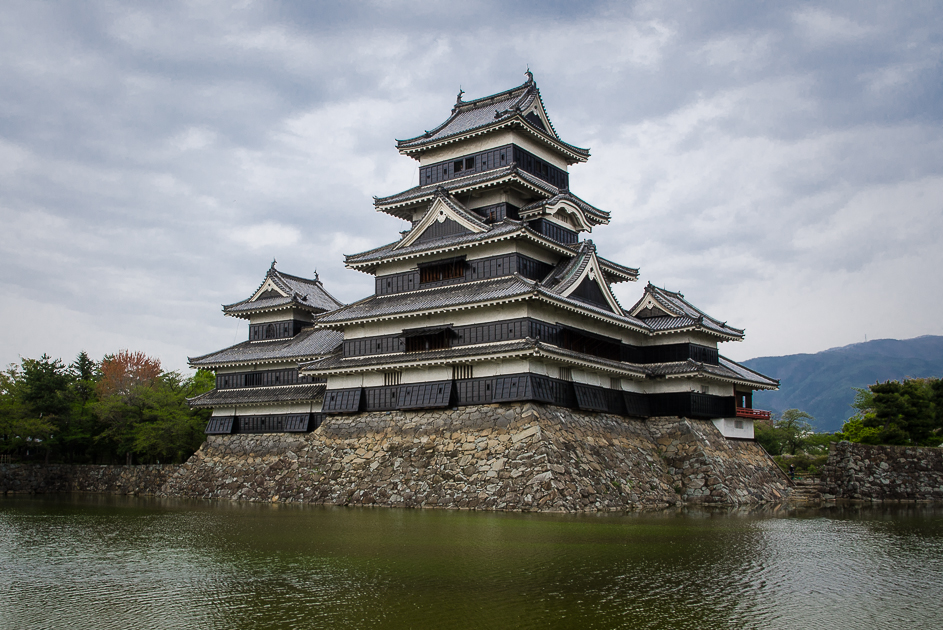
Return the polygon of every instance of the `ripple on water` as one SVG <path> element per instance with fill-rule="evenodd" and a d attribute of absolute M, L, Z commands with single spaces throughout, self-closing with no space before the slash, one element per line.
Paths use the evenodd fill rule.
<path fill-rule="evenodd" d="M 943 518 L 938 510 L 825 512 L 801 517 L 672 515 L 586 517 L 221 504 L 130 499 L 45 498 L 0 499 L 0 627 L 139 628 L 475 628 L 485 626 L 505 628 L 663 628 L 932 627 L 942 612 Z"/>

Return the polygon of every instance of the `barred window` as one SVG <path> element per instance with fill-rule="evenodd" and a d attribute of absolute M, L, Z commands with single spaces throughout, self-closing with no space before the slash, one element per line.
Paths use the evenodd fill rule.
<path fill-rule="evenodd" d="M 402 371 L 393 371 L 389 372 L 384 372 L 384 386 L 393 386 L 401 384 L 402 375 Z"/>
<path fill-rule="evenodd" d="M 473 365 L 457 365 L 453 367 L 453 374 L 452 376 L 453 380 L 464 380 L 473 378 Z"/>
<path fill-rule="evenodd" d="M 572 373 L 571 368 L 567 367 L 559 367 L 558 379 L 565 381 L 572 381 Z"/>

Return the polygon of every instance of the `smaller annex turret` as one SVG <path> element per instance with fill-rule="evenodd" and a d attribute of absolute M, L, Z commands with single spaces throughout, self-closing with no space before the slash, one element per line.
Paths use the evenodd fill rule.
<path fill-rule="evenodd" d="M 192 407 L 213 409 L 213 416 L 205 432 L 212 434 L 240 432 L 305 432 L 317 428 L 322 418 L 320 413 L 325 387 L 325 380 L 298 373 L 299 363 L 329 356 L 342 343 L 342 334 L 334 330 L 315 327 L 318 318 L 344 305 L 326 291 L 318 278 L 307 279 L 277 271 L 274 260 L 258 289 L 247 299 L 222 307 L 225 315 L 249 320 L 249 336 L 247 340 L 225 349 L 189 359 L 191 367 L 213 370 L 216 374 L 216 388 L 189 401 Z"/>

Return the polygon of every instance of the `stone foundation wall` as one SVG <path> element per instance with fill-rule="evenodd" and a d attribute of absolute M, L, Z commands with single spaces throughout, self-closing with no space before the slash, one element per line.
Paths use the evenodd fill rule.
<path fill-rule="evenodd" d="M 943 501 L 943 449 L 921 447 L 875 446 L 844 442 L 832 445 L 827 463 L 823 468 L 822 483 L 824 491 L 838 499 L 845 499 L 869 501 Z"/>
<path fill-rule="evenodd" d="M 63 465 L 9 464 L 0 466 L 0 494 L 18 493 L 91 492 L 118 494 L 144 494 L 153 495 L 160 494 L 169 476 L 178 470 L 180 466 L 164 465 L 111 466 L 87 465 Z"/>
<path fill-rule="evenodd" d="M 643 421 L 528 403 L 416 412 L 382 412 L 330 417 L 316 432 L 305 435 L 254 435 L 210 436 L 202 448 L 170 478 L 164 491 L 175 496 L 351 505 L 559 511 L 625 510 L 663 507 L 689 501 L 708 504 L 734 505 L 781 500 L 789 483 L 756 443 L 727 441 L 711 422 L 673 419 Z"/>
<path fill-rule="evenodd" d="M 753 442 L 726 440 L 711 422 L 674 418 L 656 418 L 645 421 L 529 403 L 465 407 L 453 410 L 380 412 L 329 417 L 317 431 L 307 434 L 254 434 L 210 436 L 197 453 L 181 466 L 83 467 L 30 466 L 0 477 L 0 491 L 30 492 L 80 491 L 155 494 L 163 496 L 325 504 L 570 512 L 648 509 L 688 503 L 731 506 L 781 501 L 788 493 L 789 483 L 759 445 Z"/>

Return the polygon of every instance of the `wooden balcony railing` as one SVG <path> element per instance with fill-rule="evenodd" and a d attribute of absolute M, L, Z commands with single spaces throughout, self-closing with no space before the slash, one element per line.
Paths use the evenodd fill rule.
<path fill-rule="evenodd" d="M 768 411 L 749 408 L 737 407 L 736 412 L 737 417 L 761 420 L 769 420 L 772 414 Z"/>

